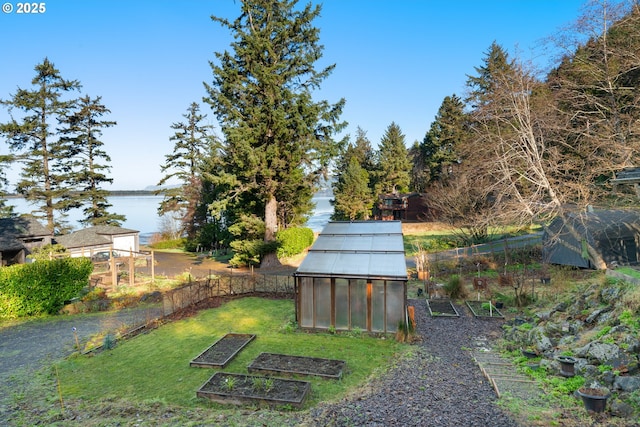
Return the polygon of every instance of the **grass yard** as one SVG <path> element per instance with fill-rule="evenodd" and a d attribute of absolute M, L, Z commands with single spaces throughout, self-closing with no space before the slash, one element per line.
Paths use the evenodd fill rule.
<path fill-rule="evenodd" d="M 310 378 L 304 378 L 312 383 L 312 391 L 305 408 L 323 401 L 339 399 L 349 390 L 362 384 L 377 371 L 392 364 L 399 354 L 408 351 L 410 346 L 400 344 L 390 337 L 383 339 L 352 333 L 341 334 L 294 332 L 285 326 L 294 318 L 294 303 L 289 300 L 269 300 L 251 297 L 231 301 L 218 308 L 203 311 L 193 317 L 167 324 L 147 334 L 119 343 L 113 350 L 106 350 L 93 356 L 76 356 L 60 362 L 57 366 L 62 395 L 67 399 L 80 399 L 86 402 L 98 402 L 103 399 L 124 398 L 131 402 L 159 401 L 169 405 L 188 407 L 215 407 L 219 405 L 196 397 L 196 390 L 217 370 L 189 367 L 189 362 L 227 332 L 256 334 L 256 338 L 222 371 L 247 374 L 246 366 L 261 352 L 269 352 L 346 360 L 346 369 L 343 379 L 338 381 Z"/>

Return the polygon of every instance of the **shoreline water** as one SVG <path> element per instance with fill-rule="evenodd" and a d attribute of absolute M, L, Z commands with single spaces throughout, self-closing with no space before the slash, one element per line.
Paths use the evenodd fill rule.
<path fill-rule="evenodd" d="M 163 196 L 146 191 L 118 192 L 113 192 L 107 197 L 107 201 L 112 205 L 107 211 L 127 216 L 125 222 L 123 222 L 122 227 L 140 232 L 140 244 L 146 244 L 162 227 L 162 218 L 158 216 L 157 209 Z M 329 220 L 334 208 L 329 201 L 334 197 L 330 191 L 319 191 L 312 199 L 316 206 L 305 225 L 315 232 L 321 231 Z M 18 214 L 29 214 L 34 206 L 21 197 L 6 197 L 7 205 L 14 205 L 14 212 Z M 72 209 L 64 220 L 76 231 L 84 227 L 77 221 L 82 218 L 82 211 L 78 209 Z"/>

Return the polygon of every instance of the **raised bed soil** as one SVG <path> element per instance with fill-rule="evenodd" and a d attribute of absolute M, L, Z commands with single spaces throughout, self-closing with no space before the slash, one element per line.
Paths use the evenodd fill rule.
<path fill-rule="evenodd" d="M 190 362 L 190 366 L 194 367 L 215 368 L 223 368 L 247 345 L 255 338 L 255 335 L 249 334 L 242 334 L 228 333 L 213 344 Z"/>
<path fill-rule="evenodd" d="M 262 404 L 271 406 L 284 405 L 290 405 L 298 408 L 302 406 L 310 390 L 310 383 L 306 381 L 278 378 L 229 373 L 217 372 L 197 391 L 197 397 L 206 398 L 218 403 L 239 405 L 250 404 Z"/>
<path fill-rule="evenodd" d="M 466 300 L 466 304 L 469 308 L 474 316 L 478 318 L 489 318 L 504 319 L 504 317 L 500 311 L 494 306 L 490 309 L 489 306 L 489 301 Z"/>
<path fill-rule="evenodd" d="M 269 353 L 261 353 L 248 367 L 248 371 L 252 373 L 260 373 L 268 375 L 312 375 L 326 378 L 337 379 L 341 378 L 345 365 L 345 361 L 330 359 Z"/>
<path fill-rule="evenodd" d="M 459 317 L 459 313 L 457 311 L 455 307 L 450 300 L 439 300 L 427 299 L 427 307 L 429 312 L 432 317 Z"/>

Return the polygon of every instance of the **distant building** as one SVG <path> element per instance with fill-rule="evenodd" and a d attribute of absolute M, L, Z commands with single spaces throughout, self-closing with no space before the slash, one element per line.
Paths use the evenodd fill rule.
<path fill-rule="evenodd" d="M 409 221 L 425 221 L 429 216 L 429 208 L 422 193 L 413 192 L 405 194 L 386 194 L 378 196 L 378 202 L 374 209 L 374 219 L 386 221 L 392 220 Z"/>
<path fill-rule="evenodd" d="M 12 218 L 4 218 L 0 219 L 0 257 L 2 266 L 6 266 L 14 264 L 24 263 L 27 257 L 31 252 L 33 248 L 40 247 L 52 243 L 52 233 L 34 218 L 29 216 L 21 216 Z"/>
<path fill-rule="evenodd" d="M 64 235 L 55 237 L 55 241 L 65 247 L 72 257 L 85 256 L 90 257 L 99 252 L 108 252 L 112 250 L 122 255 L 126 254 L 130 251 L 139 252 L 139 231 L 113 226 L 95 226 L 80 230 Z"/>

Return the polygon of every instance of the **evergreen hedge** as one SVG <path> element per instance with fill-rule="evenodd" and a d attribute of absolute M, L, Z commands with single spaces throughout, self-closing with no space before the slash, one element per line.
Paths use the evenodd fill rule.
<path fill-rule="evenodd" d="M 304 227 L 292 227 L 280 231 L 277 233 L 276 238 L 278 245 L 277 254 L 278 258 L 286 257 L 296 255 L 303 252 L 307 248 L 313 244 L 314 238 L 314 233 L 310 228 Z"/>
<path fill-rule="evenodd" d="M 30 316 L 44 314 L 56 314 L 63 307 L 64 302 L 73 298 L 88 284 L 88 279 L 94 267 L 88 258 L 60 258 L 52 260 L 40 260 L 33 263 L 16 265 L 0 268 L 0 318 L 10 318 Z"/>

